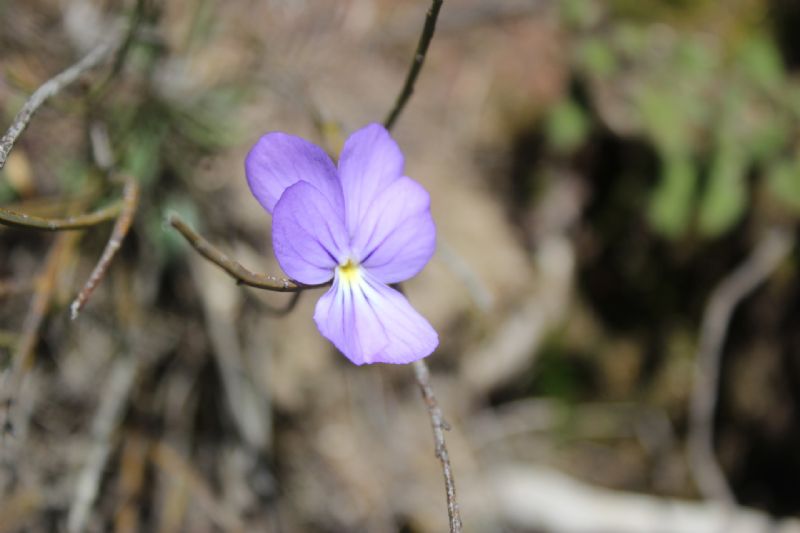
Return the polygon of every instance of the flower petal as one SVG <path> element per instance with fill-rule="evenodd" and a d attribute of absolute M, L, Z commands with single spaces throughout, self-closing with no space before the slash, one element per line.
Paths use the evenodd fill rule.
<path fill-rule="evenodd" d="M 348 238 L 345 228 L 342 209 L 331 202 L 329 198 L 315 186 L 302 180 L 287 188 L 275 206 L 272 231 L 274 252 L 281 267 L 288 276 L 302 283 L 311 284 L 324 283 L 332 278 L 335 267 L 346 259 L 349 251 Z"/>
<path fill-rule="evenodd" d="M 404 158 L 401 151 L 386 129 L 379 124 L 371 124 L 352 134 L 345 143 L 339 162 L 339 174 L 345 199 L 346 224 L 351 236 L 355 232 L 373 200 L 393 182 L 403 175 Z"/>
<path fill-rule="evenodd" d="M 438 345 L 438 335 L 425 318 L 418 313 L 401 293 L 372 278 L 368 272 L 363 270 L 355 278 L 347 279 L 337 273 L 332 287 L 317 303 L 314 319 L 321 333 L 327 338 L 349 359 L 357 365 L 372 363 L 408 363 L 430 355 Z"/>
<path fill-rule="evenodd" d="M 426 190 L 418 183 L 407 177 L 402 177 L 392 183 L 374 199 L 365 212 L 362 222 L 356 230 L 352 240 L 351 248 L 356 258 L 375 278 L 387 284 L 401 282 L 419 273 L 434 253 L 436 244 L 435 227 L 430 211 L 430 198 Z"/>
<path fill-rule="evenodd" d="M 273 132 L 262 136 L 249 152 L 245 161 L 247 181 L 254 196 L 268 212 L 272 212 L 276 204 L 286 189 L 299 181 L 305 181 L 313 184 L 335 204 L 341 205 L 341 187 L 338 180 L 336 168 L 328 155 L 321 148 L 310 142 L 298 137 L 278 132 Z"/>

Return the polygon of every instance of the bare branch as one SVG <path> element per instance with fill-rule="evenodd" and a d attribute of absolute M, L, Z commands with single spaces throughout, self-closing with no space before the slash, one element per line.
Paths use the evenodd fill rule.
<path fill-rule="evenodd" d="M 8 156 L 16 141 L 27 126 L 33 116 L 46 101 L 57 94 L 67 86 L 73 83 L 85 72 L 97 66 L 112 55 L 121 43 L 124 33 L 118 32 L 112 38 L 96 47 L 82 59 L 46 82 L 35 91 L 26 102 L 16 116 L 7 132 L 0 139 L 0 170 L 4 167 Z"/>
<path fill-rule="evenodd" d="M 237 262 L 230 258 L 193 230 L 176 214 L 172 214 L 168 216 L 168 223 L 180 232 L 183 237 L 206 259 L 216 264 L 241 284 L 261 289 L 279 292 L 297 292 L 312 288 L 327 285 L 305 285 L 287 278 L 280 278 L 270 275 L 253 273 Z"/>
<path fill-rule="evenodd" d="M 75 319 L 104 275 L 127 233 L 132 223 L 138 205 L 139 193 L 139 186 L 134 177 L 127 177 L 123 193 L 122 206 L 108 242 L 99 260 L 84 286 L 70 306 L 71 319 Z"/>
<path fill-rule="evenodd" d="M 688 439 L 688 452 L 698 487 L 705 498 L 718 500 L 731 505 L 735 503 L 735 498 L 716 459 L 713 446 L 713 420 L 717 402 L 721 360 L 723 344 L 733 311 L 742 300 L 768 278 L 791 250 L 792 239 L 785 231 L 773 230 L 760 240 L 756 248 L 746 260 L 719 283 L 712 293 L 704 313 L 695 368 L 694 384 L 690 408 L 690 429 Z"/>
<path fill-rule="evenodd" d="M 383 123 L 387 129 L 391 129 L 413 93 L 416 80 L 421 70 L 430 43 L 433 37 L 439 12 L 444 0 L 433 0 L 432 4 L 427 13 L 426 18 L 416 51 L 411 63 L 405 82 L 392 109 Z"/>
<path fill-rule="evenodd" d="M 91 213 L 72 216 L 61 219 L 54 219 L 39 217 L 17 212 L 0 207 L 0 224 L 29 229 L 49 231 L 60 231 L 86 229 L 115 219 L 120 213 L 123 206 L 123 201 L 118 201 Z"/>
<path fill-rule="evenodd" d="M 444 435 L 444 431 L 450 428 L 445 422 L 430 382 L 430 373 L 427 365 L 423 359 L 413 362 L 415 376 L 428 410 L 434 435 L 436 455 L 441 462 L 445 483 L 449 521 L 449 529 L 451 533 L 457 533 L 461 532 L 462 525 L 459 508 L 456 497 L 456 491 L 454 478 Z"/>

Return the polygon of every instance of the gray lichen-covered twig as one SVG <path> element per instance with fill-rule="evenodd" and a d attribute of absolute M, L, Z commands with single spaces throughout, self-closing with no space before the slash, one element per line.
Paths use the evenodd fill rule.
<path fill-rule="evenodd" d="M 119 424 L 129 400 L 130 394 L 133 388 L 141 359 L 129 354 L 117 356 L 100 398 L 102 399 L 93 419 L 91 432 L 92 440 L 86 459 L 79 476 L 74 495 L 69 511 L 66 530 L 71 533 L 79 533 L 85 530 L 92 506 L 99 492 L 102 475 L 106 464 L 113 449 L 112 442 L 113 433 Z"/>
<path fill-rule="evenodd" d="M 428 367 L 424 360 L 419 360 L 413 363 L 416 380 L 419 386 L 430 416 L 434 436 L 436 455 L 441 462 L 445 482 L 450 532 L 457 533 L 461 531 L 462 525 L 459 508 L 456 497 L 456 490 L 454 478 L 444 435 L 444 431 L 448 429 L 430 383 L 430 375 Z"/>
<path fill-rule="evenodd" d="M 74 82 L 84 73 L 102 63 L 112 55 L 120 45 L 124 37 L 124 32 L 117 32 L 109 39 L 97 46 L 79 61 L 41 85 L 29 98 L 18 113 L 7 131 L 0 140 L 0 170 L 4 167 L 9 154 L 16 141 L 25 129 L 33 116 L 46 101 Z"/>

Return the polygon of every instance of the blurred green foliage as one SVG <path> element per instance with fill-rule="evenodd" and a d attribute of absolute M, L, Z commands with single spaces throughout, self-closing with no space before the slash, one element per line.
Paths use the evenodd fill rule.
<path fill-rule="evenodd" d="M 768 184 L 772 193 L 777 197 L 782 198 L 787 205 L 800 215 L 800 159 L 796 157 L 792 159 L 781 159 L 774 162 L 770 167 L 767 174 Z"/>
<path fill-rule="evenodd" d="M 571 99 L 567 98 L 560 102 L 549 110 L 546 126 L 546 134 L 553 149 L 559 152 L 571 152 L 581 145 L 586 139 L 589 132 L 590 121 L 581 107 Z"/>
<path fill-rule="evenodd" d="M 623 138 L 644 140 L 658 156 L 658 176 L 640 176 L 643 181 L 654 181 L 647 198 L 640 202 L 653 229 L 667 238 L 679 239 L 690 234 L 713 239 L 731 230 L 749 210 L 758 208 L 754 199 L 764 197 L 793 214 L 800 208 L 800 165 L 795 151 L 800 117 L 800 82 L 788 73 L 775 39 L 764 24 L 766 6 L 748 4 L 726 31 L 700 31 L 691 28 L 714 24 L 716 5 L 706 2 L 617 0 L 606 6 L 590 0 L 567 0 L 562 7 L 563 21 L 575 35 L 572 48 L 573 73 L 588 88 L 588 110 L 570 101 L 557 103 L 546 115 L 545 132 L 555 151 L 575 151 L 588 140 L 587 133 L 600 126 Z"/>

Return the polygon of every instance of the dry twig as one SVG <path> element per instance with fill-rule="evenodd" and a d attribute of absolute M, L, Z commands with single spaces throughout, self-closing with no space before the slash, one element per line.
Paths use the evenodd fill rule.
<path fill-rule="evenodd" d="M 16 141 L 27 126 L 33 116 L 46 101 L 77 80 L 82 74 L 100 64 L 109 57 L 121 44 L 124 33 L 117 33 L 107 41 L 97 46 L 82 59 L 46 82 L 35 91 L 26 102 L 16 116 L 8 130 L 0 140 L 0 170 L 4 167 L 8 156 Z"/>
<path fill-rule="evenodd" d="M 437 18 L 444 0 L 433 0 L 432 4 L 427 13 L 425 21 L 418 45 L 406 78 L 403 86 L 392 109 L 383 123 L 387 129 L 391 129 L 413 93 L 415 83 L 423 65 L 428 48 L 434 34 Z"/>
<path fill-rule="evenodd" d="M 457 533 L 461 531 L 462 525 L 459 508 L 456 497 L 455 483 L 444 436 L 444 431 L 450 429 L 444 419 L 430 383 L 430 373 L 427 365 L 423 359 L 413 362 L 416 381 L 419 386 L 430 416 L 435 443 L 436 456 L 441 462 L 445 482 L 450 532 Z"/>
<path fill-rule="evenodd" d="M 183 237 L 206 259 L 216 264 L 241 284 L 261 289 L 279 292 L 298 292 L 306 289 L 327 285 L 305 285 L 287 278 L 280 278 L 270 275 L 253 273 L 242 265 L 226 255 L 192 229 L 176 214 L 171 214 L 168 218 L 169 224 L 180 232 Z"/>
<path fill-rule="evenodd" d="M 76 317 L 85 304 L 104 275 L 127 233 L 132 223 L 138 205 L 139 193 L 139 185 L 133 177 L 127 177 L 123 193 L 122 206 L 108 242 L 99 260 L 84 286 L 70 306 L 70 314 L 73 321 Z"/>
<path fill-rule="evenodd" d="M 782 230 L 771 230 L 758 244 L 756 248 L 746 260 L 718 284 L 712 293 L 704 313 L 695 365 L 694 385 L 690 404 L 690 429 L 688 439 L 688 451 L 695 479 L 702 494 L 709 499 L 714 499 L 729 504 L 735 504 L 734 496 L 715 457 L 713 445 L 713 420 L 717 402 L 721 360 L 723 344 L 733 311 L 741 301 L 767 279 L 791 250 L 792 238 Z"/>

